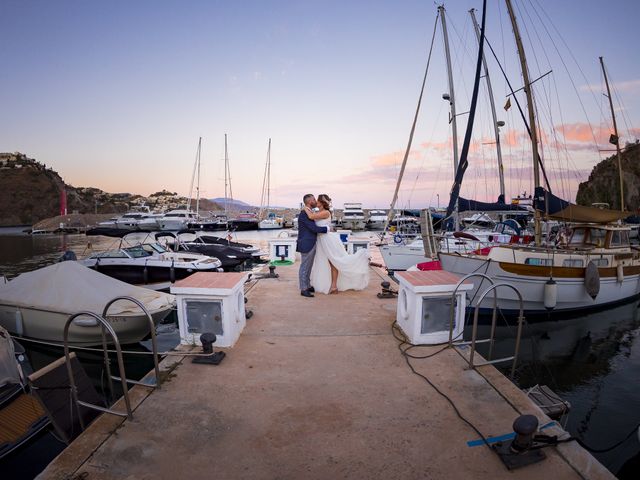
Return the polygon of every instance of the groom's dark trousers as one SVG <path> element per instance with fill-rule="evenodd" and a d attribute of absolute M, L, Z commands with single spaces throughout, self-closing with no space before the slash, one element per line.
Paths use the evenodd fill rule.
<path fill-rule="evenodd" d="M 327 233 L 327 227 L 318 227 L 307 215 L 306 211 L 302 210 L 298 217 L 298 233 L 296 251 L 301 253 L 301 264 L 299 270 L 299 278 L 300 290 L 304 291 L 310 288 L 310 276 L 315 256 L 317 236 L 318 233 Z"/>

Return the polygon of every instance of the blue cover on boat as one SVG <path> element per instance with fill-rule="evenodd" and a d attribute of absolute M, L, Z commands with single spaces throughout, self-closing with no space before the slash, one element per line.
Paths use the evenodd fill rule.
<path fill-rule="evenodd" d="M 495 211 L 503 211 L 526 212 L 527 210 L 517 205 L 508 204 L 504 203 L 504 198 L 498 198 L 499 201 L 494 203 L 471 200 L 459 197 L 458 202 L 458 212 L 469 211 L 476 211 L 480 212 Z"/>

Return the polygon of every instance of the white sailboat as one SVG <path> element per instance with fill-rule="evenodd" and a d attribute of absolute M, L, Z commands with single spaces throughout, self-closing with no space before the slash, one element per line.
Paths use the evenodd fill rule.
<path fill-rule="evenodd" d="M 259 217 L 258 229 L 263 230 L 267 230 L 282 229 L 284 226 L 284 219 L 278 216 L 273 212 L 270 211 L 270 193 L 271 189 L 270 184 L 271 160 L 271 138 L 269 138 L 267 156 L 263 181 L 261 200 L 261 204 L 258 217 Z"/>
<path fill-rule="evenodd" d="M 525 54 L 512 5 L 510 0 L 506 0 L 518 50 L 527 98 L 535 190 L 534 200 L 535 216 L 535 247 L 504 246 L 493 247 L 487 255 L 457 255 L 441 252 L 438 257 L 444 270 L 464 275 L 474 272 L 486 274 L 497 282 L 505 282 L 514 286 L 522 293 L 525 309 L 528 315 L 545 313 L 552 310 L 567 313 L 605 307 L 632 299 L 640 294 L 640 254 L 629 246 L 629 227 L 613 223 L 629 214 L 623 211 L 616 211 L 573 205 L 553 195 L 540 185 L 540 169 L 543 165 L 538 154 L 538 139 L 535 116 L 535 109 Z M 554 219 L 572 222 L 584 222 L 574 225 L 572 235 L 566 244 L 551 248 L 541 246 L 541 222 L 543 215 L 547 219 Z M 517 309 L 516 300 L 511 291 L 499 290 L 500 305 L 506 309 Z M 476 281 L 470 296 L 472 300 L 481 287 L 482 281 Z M 486 299 L 480 306 L 491 309 L 493 300 Z"/>

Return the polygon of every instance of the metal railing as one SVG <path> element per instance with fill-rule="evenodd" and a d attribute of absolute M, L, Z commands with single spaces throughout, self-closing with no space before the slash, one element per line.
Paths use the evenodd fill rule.
<path fill-rule="evenodd" d="M 456 286 L 452 295 L 452 305 L 450 321 L 449 346 L 470 346 L 469 356 L 467 360 L 470 369 L 474 369 L 479 366 L 505 362 L 511 360 L 512 362 L 510 378 L 514 377 L 519 353 L 523 324 L 525 320 L 522 295 L 516 287 L 507 283 L 495 283 L 491 278 L 484 274 L 476 273 L 472 273 L 462 278 Z M 518 324 L 516 338 L 513 355 L 496 359 L 492 359 L 494 341 L 497 319 L 498 298 L 496 292 L 498 288 L 508 288 L 514 291 L 518 298 L 519 306 Z M 480 295 L 475 307 L 472 328 L 472 336 L 470 341 L 466 341 L 454 342 L 453 338 L 455 307 L 455 296 L 460 286 L 468 279 L 473 277 L 481 277 L 489 281 L 492 284 Z M 490 334 L 489 338 L 480 340 L 477 339 L 478 324 L 480 305 L 489 293 L 493 293 L 493 299 L 492 318 Z M 488 359 L 479 363 L 474 362 L 474 358 L 476 349 L 476 343 L 489 343 Z M 456 349 L 457 352 L 466 359 L 464 355 Z"/>
<path fill-rule="evenodd" d="M 80 406 L 132 419 L 132 411 L 129 395 L 128 384 L 140 385 L 149 388 L 161 388 L 161 379 L 159 367 L 159 356 L 157 348 L 157 341 L 154 322 L 152 316 L 142 302 L 130 296 L 119 296 L 109 301 L 104 307 L 102 316 L 92 312 L 85 311 L 70 315 L 65 324 L 63 342 L 65 357 L 73 401 L 77 408 L 81 429 L 85 428 L 84 421 L 80 411 Z M 70 350 L 68 338 L 70 326 L 77 317 L 88 316 L 95 319 L 101 330 L 101 338 L 103 357 L 111 394 L 113 397 L 114 389 L 113 379 L 121 383 L 126 412 L 119 411 L 83 401 L 79 399 L 75 380 L 70 360 Z M 155 376 L 155 382 L 147 383 L 126 378 L 122 351 L 118 337 L 115 331 L 108 321 L 107 318 L 110 307 L 118 301 L 128 301 L 139 307 L 146 317 L 149 323 Z M 115 348 L 119 376 L 113 375 L 111 371 L 111 363 L 106 335 L 108 332 Z"/>
<path fill-rule="evenodd" d="M 67 319 L 64 329 L 64 348 L 65 360 L 71 389 L 72 399 L 76 406 L 77 411 L 81 428 L 85 429 L 84 421 L 80 410 L 80 406 L 119 416 L 127 417 L 130 421 L 133 417 L 128 391 L 121 348 L 118 340 L 117 335 L 109 323 L 102 317 L 94 312 L 83 311 L 72 315 Z M 76 384 L 70 357 L 70 351 L 68 341 L 69 328 L 74 319 L 81 316 L 87 316 L 92 317 L 100 324 L 103 331 L 103 337 L 105 329 L 111 336 L 116 350 L 121 383 L 123 391 L 123 396 L 126 408 L 126 413 L 83 401 L 79 399 Z"/>

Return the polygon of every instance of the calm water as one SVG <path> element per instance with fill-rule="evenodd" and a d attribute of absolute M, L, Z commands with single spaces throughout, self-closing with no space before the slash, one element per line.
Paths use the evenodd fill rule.
<path fill-rule="evenodd" d="M 640 421 L 640 386 L 637 379 L 640 371 L 640 315 L 638 301 L 603 312 L 595 313 L 578 319 L 539 323 L 526 327 L 516 381 L 523 388 L 544 383 L 571 403 L 572 409 L 565 427 L 593 447 L 602 448 L 619 441 Z M 0 275 L 12 276 L 53 263 L 67 250 L 73 250 L 79 258 L 88 255 L 92 250 L 117 247 L 119 240 L 96 236 L 89 239 L 83 235 L 45 236 L 31 236 L 20 234 L 20 229 L 0 229 Z M 8 478 L 32 478 L 64 447 L 48 433 L 28 448 L 0 463 L 0 471 L 9 473 Z M 616 450 L 595 456 L 609 469 L 623 479 L 638 478 L 640 470 L 640 443 L 635 435 Z M 268 239 L 278 235 L 279 231 L 237 232 L 236 240 L 255 244 L 266 250 Z M 39 368 L 62 355 L 61 351 L 31 348 L 25 345 L 34 368 Z M 140 377 L 152 368 L 151 359 L 142 355 L 127 359 L 127 371 L 133 377 Z M 99 359 L 90 355 L 81 355 L 81 361 L 93 379 L 97 389 L 101 391 L 102 366 Z M 513 346 L 513 328 L 500 327 L 495 356 L 511 354 Z M 162 350 L 173 347 L 178 341 L 177 332 L 168 324 L 159 336 Z"/>

